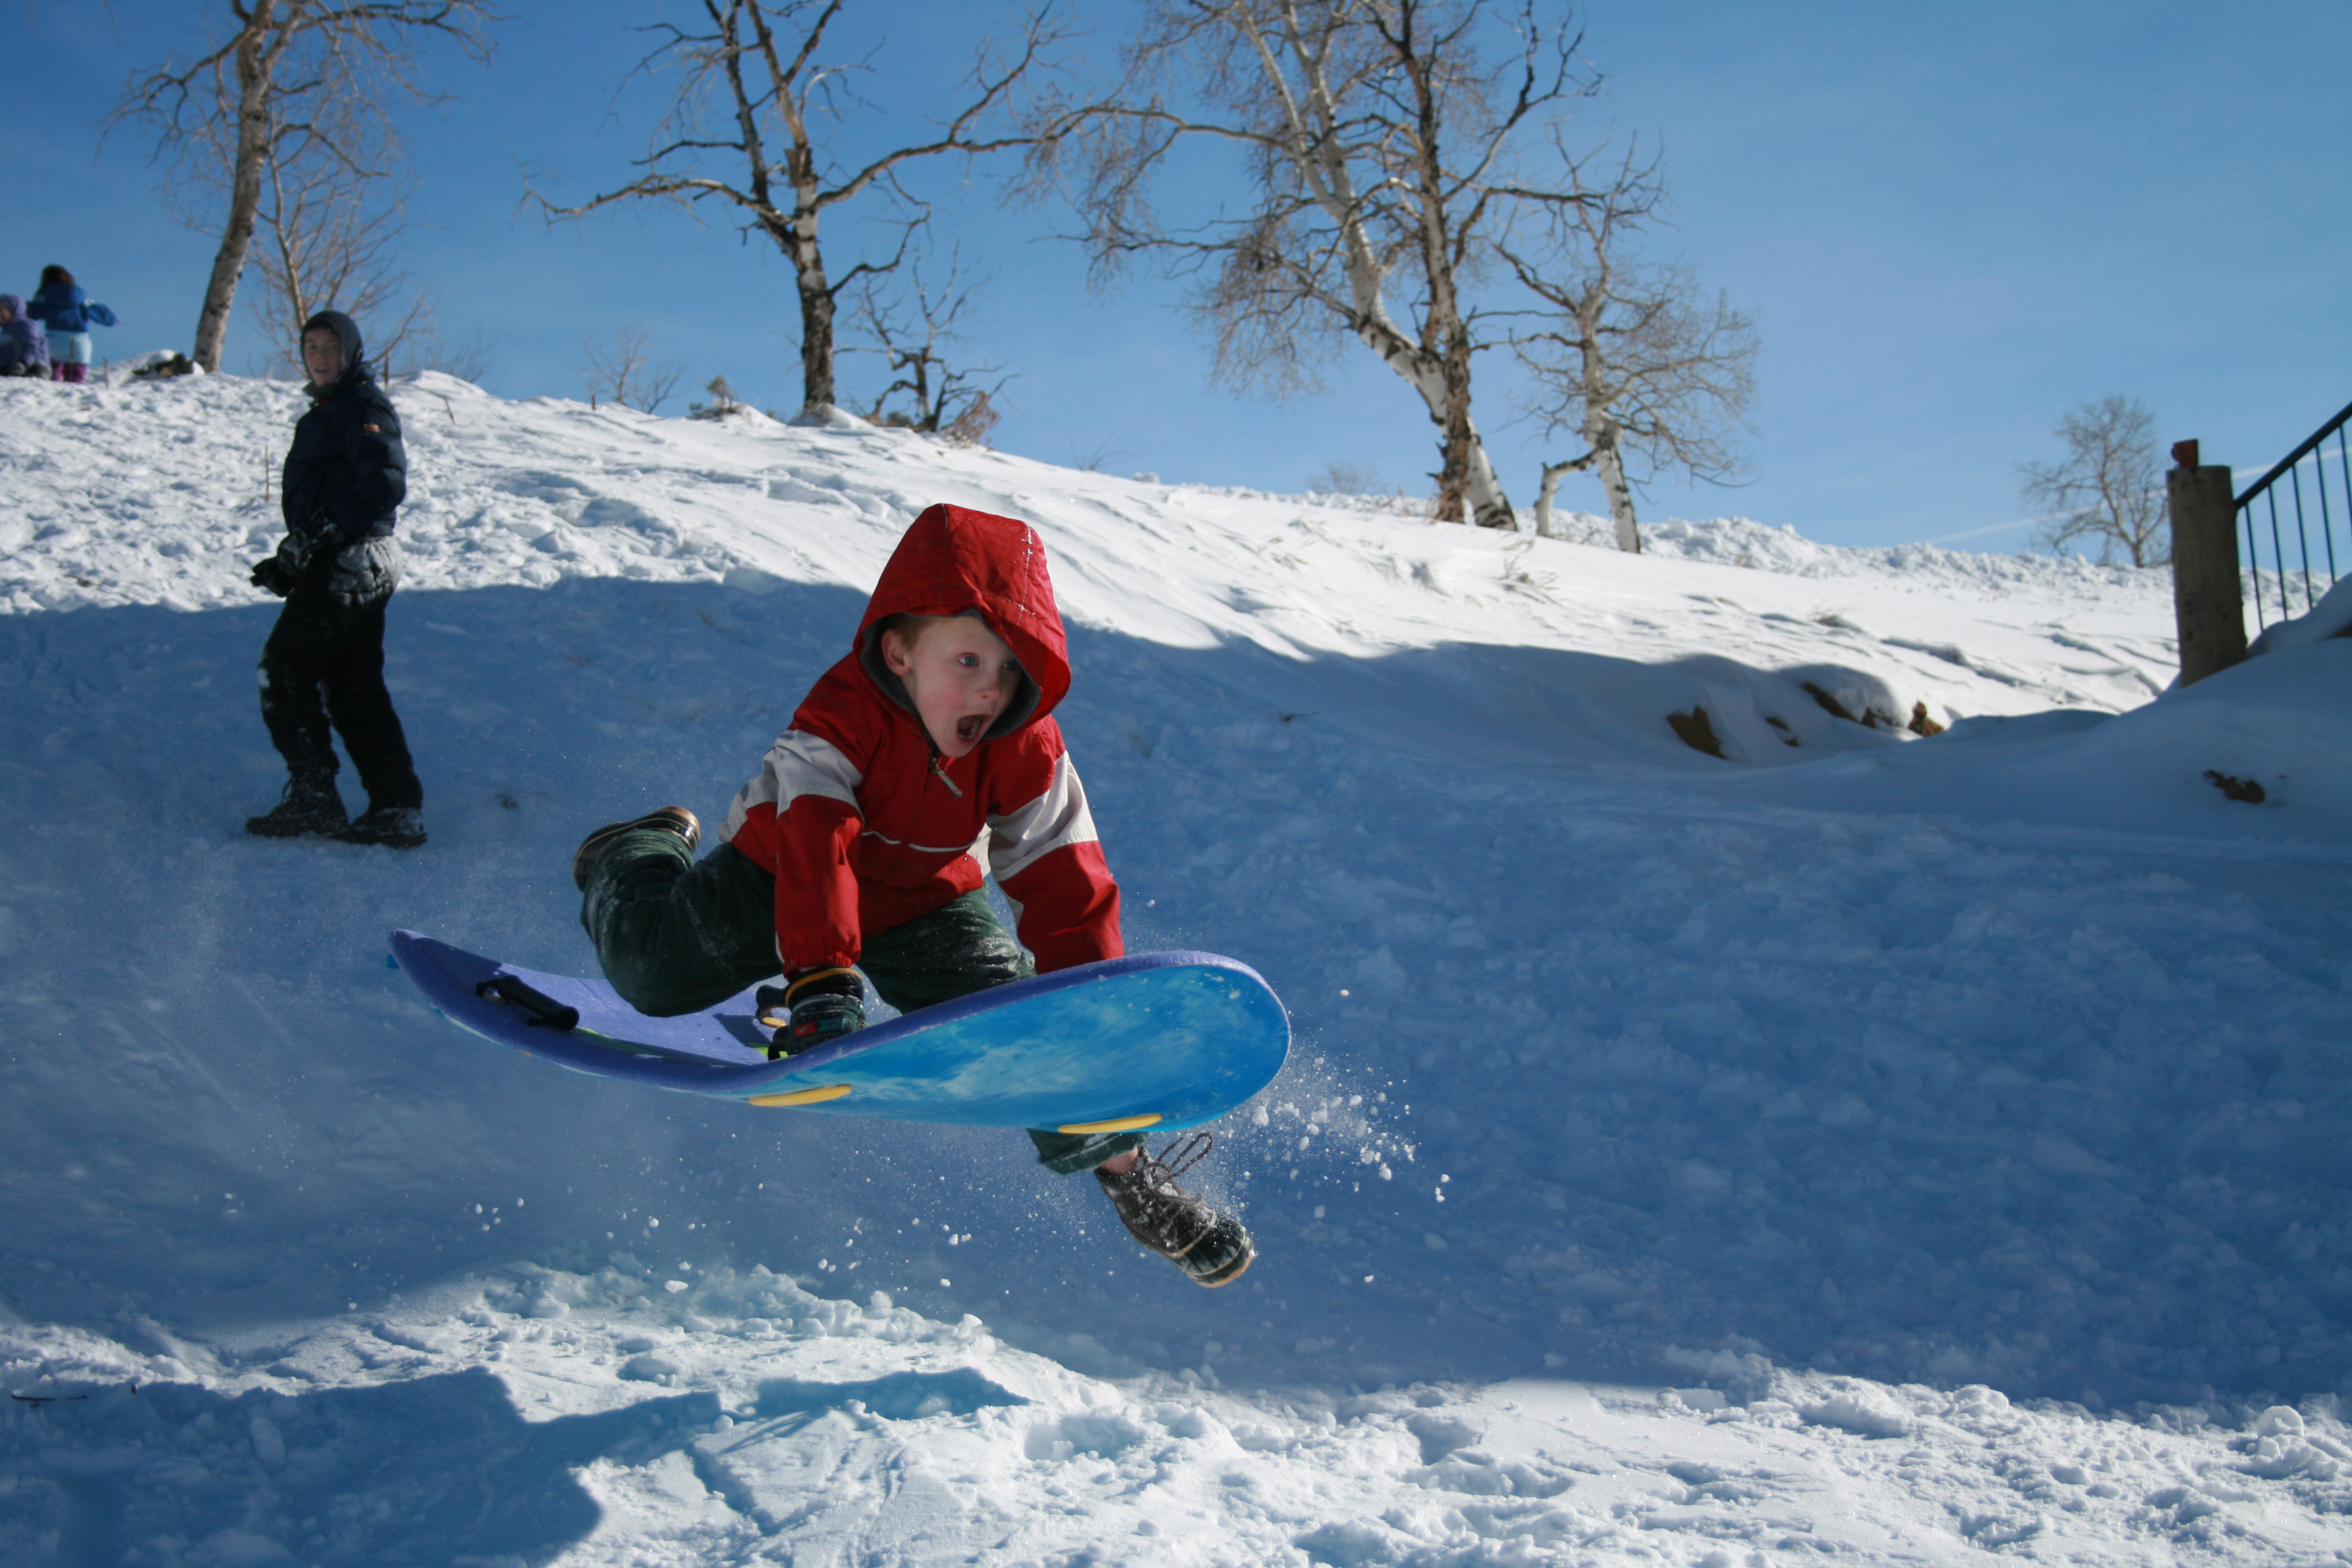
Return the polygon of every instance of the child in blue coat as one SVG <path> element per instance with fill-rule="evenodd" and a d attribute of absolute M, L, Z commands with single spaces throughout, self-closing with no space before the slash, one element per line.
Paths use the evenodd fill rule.
<path fill-rule="evenodd" d="M 108 307 L 89 300 L 69 272 L 60 265 L 51 264 L 43 268 L 40 286 L 26 312 L 34 321 L 47 323 L 53 380 L 81 384 L 92 361 L 92 342 L 88 328 L 91 323 L 111 327 L 118 320 Z"/>

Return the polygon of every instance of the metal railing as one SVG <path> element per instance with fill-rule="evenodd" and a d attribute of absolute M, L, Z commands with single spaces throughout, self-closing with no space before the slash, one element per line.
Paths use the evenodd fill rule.
<path fill-rule="evenodd" d="M 2352 456 L 2347 452 L 2347 420 L 2352 420 L 2352 405 L 2347 405 L 2242 494 L 2234 501 L 2242 524 L 2259 629 L 2267 625 L 2263 605 L 2265 588 L 2260 538 L 2266 531 L 2271 546 L 2269 575 L 2274 582 L 2283 621 L 2307 611 L 2338 578 L 2336 535 L 2340 526 L 2347 531 L 2347 562 L 2352 563 Z M 2314 471 L 2321 562 L 2315 562 L 2301 470 L 2307 458 Z M 2290 604 L 2290 569 L 2283 544 L 2290 525 L 2298 547 L 2302 605 L 2300 611 Z M 2336 479 L 2332 500 L 2325 443 L 2333 436 L 2336 447 Z M 2314 591 L 2314 570 L 2325 573 L 2326 583 Z M 2281 513 L 2281 479 L 2285 480 L 2286 516 Z"/>

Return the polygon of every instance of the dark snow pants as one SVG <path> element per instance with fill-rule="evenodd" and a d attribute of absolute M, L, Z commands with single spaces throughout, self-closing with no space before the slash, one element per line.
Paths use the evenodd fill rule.
<path fill-rule="evenodd" d="M 330 733 L 340 733 L 373 808 L 417 808 L 423 804 L 422 787 L 383 675 L 385 614 L 389 595 L 365 605 L 352 605 L 326 592 L 324 573 L 305 573 L 289 593 L 260 658 L 262 714 L 273 742 L 296 781 L 330 784 L 340 769 Z"/>
<path fill-rule="evenodd" d="M 698 863 L 677 834 L 655 827 L 622 834 L 605 849 L 588 882 L 581 917 L 608 981 L 638 1011 L 664 1017 L 707 1008 L 778 974 L 774 931 L 776 879 L 730 845 L 721 845 Z M 864 935 L 859 967 L 882 1000 L 904 1014 L 1034 974 L 1034 963 L 997 920 L 983 892 L 977 890 L 899 926 Z M 1144 1142 L 1142 1132 L 1080 1135 L 1030 1130 L 1041 1163 L 1062 1174 L 1087 1170 Z"/>

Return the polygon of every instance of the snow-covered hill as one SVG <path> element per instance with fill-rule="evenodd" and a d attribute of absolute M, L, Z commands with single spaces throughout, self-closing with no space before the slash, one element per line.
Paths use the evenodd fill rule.
<path fill-rule="evenodd" d="M 1645 556 L 1427 524 L 1339 498 L 1273 497 L 1078 473 L 869 428 L 667 421 L 548 400 L 510 405 L 440 376 L 398 385 L 415 474 L 387 664 L 426 786 L 431 844 L 410 855 L 244 837 L 278 785 L 249 673 L 275 607 L 244 582 L 278 530 L 265 489 L 299 395 L 231 377 L 82 390 L 0 382 L 0 1354 L 14 1394 L 0 1458 L 0 1531 L 42 1563 L 1512 1563 L 1971 1559 L 1989 1549 L 2105 1562 L 2315 1562 L 2352 1552 L 2352 1443 L 2334 1404 L 2351 1374 L 2342 1040 L 2352 1037 L 2352 642 L 2290 647 L 2169 697 L 2169 585 L 2158 575 L 1928 549 L 1845 552 L 1748 522 L 1662 525 Z M 1129 944 L 1226 951 L 1264 972 L 1293 1008 L 1299 1046 L 1286 1078 L 1220 1134 L 1214 1181 L 1259 1237 L 1261 1261 L 1233 1290 L 1201 1292 L 1124 1243 L 1091 1184 L 1044 1177 L 1007 1139 L 672 1102 L 495 1052 L 440 1022 L 383 963 L 383 933 L 403 924 L 554 970 L 590 966 L 566 866 L 587 826 L 671 799 L 716 814 L 853 626 L 866 587 L 914 511 L 940 499 L 1030 518 L 1047 540 L 1079 675 L 1062 716 L 1129 900 Z M 2209 773 L 2263 784 L 2262 805 L 2227 799 Z M 1677 738 L 1703 709 L 1721 760 Z"/>

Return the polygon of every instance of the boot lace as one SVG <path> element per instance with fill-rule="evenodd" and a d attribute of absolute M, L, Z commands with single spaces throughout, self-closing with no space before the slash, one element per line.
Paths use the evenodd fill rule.
<path fill-rule="evenodd" d="M 1206 1130 L 1198 1130 L 1166 1145 L 1156 1156 L 1146 1152 L 1139 1162 L 1139 1166 L 1150 1166 L 1159 1180 L 1169 1182 L 1200 1163 L 1210 1152 L 1213 1144 L 1213 1134 Z"/>
<path fill-rule="evenodd" d="M 1213 1146 L 1213 1134 L 1201 1130 L 1170 1143 L 1155 1155 L 1145 1150 L 1125 1177 L 1113 1178 L 1112 1193 L 1118 1214 L 1129 1231 L 1144 1245 L 1169 1257 L 1180 1257 L 1200 1241 L 1215 1221 L 1215 1213 L 1203 1199 L 1178 1185 L 1175 1178 L 1199 1164 Z"/>

